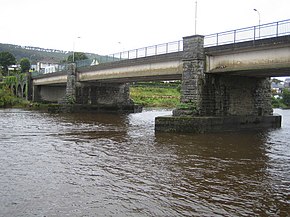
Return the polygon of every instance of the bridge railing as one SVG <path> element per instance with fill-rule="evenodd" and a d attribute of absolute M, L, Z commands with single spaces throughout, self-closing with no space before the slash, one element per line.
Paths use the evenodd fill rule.
<path fill-rule="evenodd" d="M 152 56 L 170 53 L 182 51 L 183 49 L 183 42 L 184 41 L 181 40 L 177 41 L 150 46 L 122 52 L 116 53 L 111 54 L 106 56 L 108 61 L 118 61 L 128 59 L 132 59 L 144 57 Z"/>
<path fill-rule="evenodd" d="M 207 35 L 205 36 L 204 40 L 204 46 L 208 47 L 228 44 L 232 44 L 240 42 L 256 40 L 287 35 L 290 35 L 290 19 L 286 20 L 255 26 L 228 31 Z M 96 59 L 92 59 L 81 61 L 77 61 L 76 65 L 78 68 L 85 67 L 102 63 L 118 61 L 129 59 L 133 59 L 152 56 L 176 52 L 183 51 L 183 40 L 177 41 L 150 46 L 122 52 L 112 54 L 104 56 L 100 56 Z M 66 70 L 67 64 L 61 64 L 52 72 L 48 72 L 42 71 L 33 73 L 34 76 L 40 74 L 44 74 L 62 71 Z"/>
<path fill-rule="evenodd" d="M 244 28 L 228 31 L 213 34 L 207 35 L 205 37 L 205 47 L 218 46 L 218 45 L 231 44 L 246 41 L 256 40 L 268 38 L 281 36 L 290 34 L 290 20 L 284 20 L 282 21 L 265 24 L 259 26 L 255 26 Z"/>
<path fill-rule="evenodd" d="M 69 65 L 68 63 L 65 63 L 56 65 L 46 68 L 40 69 L 39 71 L 35 71 L 31 72 L 32 77 L 35 77 L 39 75 L 46 74 L 54 73 L 59 72 L 65 71 L 69 70 Z"/>

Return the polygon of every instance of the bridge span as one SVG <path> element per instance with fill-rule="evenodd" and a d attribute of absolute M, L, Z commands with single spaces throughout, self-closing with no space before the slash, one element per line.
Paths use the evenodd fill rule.
<path fill-rule="evenodd" d="M 179 130 L 186 128 L 196 131 L 206 131 L 217 130 L 231 116 L 230 123 L 225 124 L 229 129 L 237 124 L 242 128 L 247 126 L 264 127 L 275 127 L 281 125 L 281 118 L 273 116 L 271 105 L 271 94 L 269 77 L 290 76 L 290 20 L 286 20 L 256 27 L 252 27 L 206 36 L 196 35 L 183 38 L 183 41 L 176 42 L 178 49 L 173 51 L 169 46 L 173 43 L 163 45 L 165 52 L 158 53 L 158 46 L 154 46 L 156 55 L 147 55 L 151 48 L 141 49 L 146 53 L 140 55 L 140 50 L 128 51 L 125 59 L 122 51 L 116 61 L 80 67 L 72 63 L 65 71 L 35 76 L 32 77 L 34 101 L 55 101 L 65 103 L 71 102 L 81 104 L 127 106 L 132 104 L 129 94 L 129 83 L 139 81 L 170 80 L 182 80 L 181 95 L 181 103 L 188 105 L 188 109 L 177 109 L 173 112 L 174 116 L 170 119 L 156 119 L 156 129 L 164 131 L 171 129 Z M 195 117 L 215 117 L 215 119 L 210 119 L 206 127 L 197 126 L 193 125 L 194 120 L 199 123 Z M 184 121 L 176 121 L 176 117 L 180 117 L 189 116 L 194 118 L 185 126 L 179 127 Z M 222 117 L 216 122 L 216 117 Z M 222 42 L 222 38 L 227 39 Z M 114 54 L 112 59 L 116 59 Z"/>

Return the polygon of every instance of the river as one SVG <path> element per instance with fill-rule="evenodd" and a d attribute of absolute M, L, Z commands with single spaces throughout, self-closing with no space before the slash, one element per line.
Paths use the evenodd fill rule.
<path fill-rule="evenodd" d="M 222 133 L 194 135 L 190 134 L 154 133 L 154 117 L 171 114 L 169 110 L 146 110 L 141 113 L 131 114 L 54 114 L 16 109 L 5 109 L 0 111 L 0 216 L 39 216 L 43 217 L 60 216 L 189 216 L 289 216 L 290 210 L 290 110 L 274 110 L 283 116 L 282 128 L 260 132 Z"/>

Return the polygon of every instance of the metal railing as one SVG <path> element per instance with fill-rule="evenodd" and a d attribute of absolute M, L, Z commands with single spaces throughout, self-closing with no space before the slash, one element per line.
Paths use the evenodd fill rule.
<path fill-rule="evenodd" d="M 64 63 L 62 64 L 54 65 L 54 66 L 44 69 L 38 70 L 40 71 L 35 71 L 31 72 L 32 77 L 39 76 L 37 75 L 47 74 L 59 72 L 65 71 L 69 70 L 69 65 L 68 63 Z"/>
<path fill-rule="evenodd" d="M 207 35 L 205 37 L 204 46 L 207 47 L 222 45 L 227 44 L 232 44 L 240 42 L 249 41 L 254 41 L 256 40 L 268 38 L 281 36 L 288 35 L 290 34 L 290 19 L 286 20 L 271 23 L 265 24 L 259 26 L 255 26 L 244 28 L 213 34 Z"/>
<path fill-rule="evenodd" d="M 183 49 L 183 42 L 184 41 L 181 40 L 177 41 L 154 45 L 150 46 L 122 52 L 111 54 L 105 56 L 110 60 L 117 61 L 127 59 L 132 59 L 145 57 L 158 55 L 176 52 L 182 51 Z"/>
<path fill-rule="evenodd" d="M 219 46 L 219 45 L 232 44 L 240 42 L 251 41 L 268 38 L 282 36 L 286 35 L 290 35 L 290 19 L 281 21 L 255 26 L 228 31 L 207 35 L 205 36 L 204 41 L 204 47 Z M 83 67 L 109 62 L 119 61 L 129 59 L 133 59 L 152 56 L 171 53 L 176 52 L 183 51 L 183 40 L 155 45 L 122 52 L 112 54 L 103 56 L 99 56 L 98 58 L 79 61 L 76 61 L 76 65 L 78 68 Z M 62 64 L 57 68 L 55 72 L 66 70 L 67 64 Z M 39 74 L 43 74 L 47 72 L 39 72 Z"/>

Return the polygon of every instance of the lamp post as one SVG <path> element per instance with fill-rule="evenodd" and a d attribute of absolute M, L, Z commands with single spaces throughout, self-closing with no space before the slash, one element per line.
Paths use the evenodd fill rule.
<path fill-rule="evenodd" d="M 195 36 L 197 33 L 197 0 L 195 2 Z"/>
<path fill-rule="evenodd" d="M 257 9 L 253 9 L 254 11 L 258 13 L 259 19 L 259 39 L 260 37 L 260 31 L 261 19 L 259 11 Z"/>
<path fill-rule="evenodd" d="M 73 42 L 73 50 L 72 57 L 72 61 L 74 64 L 75 56 L 75 39 Z M 77 37 L 77 39 L 80 39 L 82 37 Z"/>

